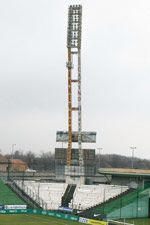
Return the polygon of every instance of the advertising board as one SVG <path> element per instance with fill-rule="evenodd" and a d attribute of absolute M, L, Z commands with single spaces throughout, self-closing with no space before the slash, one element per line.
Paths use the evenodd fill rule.
<path fill-rule="evenodd" d="M 89 219 L 88 222 L 88 224 L 95 225 L 107 225 L 107 222 L 102 221 L 94 220 Z"/>
<path fill-rule="evenodd" d="M 79 220 L 80 223 L 88 224 L 89 219 L 82 217 L 80 217 Z"/>
<path fill-rule="evenodd" d="M 5 204 L 4 209 L 26 209 L 28 207 L 25 205 L 6 205 Z"/>
<path fill-rule="evenodd" d="M 81 137 L 82 142 L 89 143 L 95 143 L 96 141 L 96 132 L 82 132 Z M 68 132 L 61 131 L 57 131 L 56 136 L 56 141 L 59 142 L 68 142 Z M 78 132 L 73 131 L 72 134 L 72 142 L 78 142 L 78 138 L 79 136 Z"/>
<path fill-rule="evenodd" d="M 58 210 L 66 212 L 72 212 L 72 208 L 67 207 L 59 206 Z"/>
<path fill-rule="evenodd" d="M 78 218 L 80 217 L 67 214 L 61 213 L 52 212 L 44 210 L 32 209 L 2 209 L 1 211 L 0 209 L 0 214 L 27 214 L 25 213 L 30 214 L 28 213 L 33 214 L 37 214 L 50 216 L 58 218 L 65 219 L 72 221 L 76 221 L 76 222 L 80 219 Z"/>

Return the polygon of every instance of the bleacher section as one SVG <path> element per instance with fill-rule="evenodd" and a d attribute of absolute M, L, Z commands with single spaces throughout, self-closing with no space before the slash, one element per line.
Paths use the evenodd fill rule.
<path fill-rule="evenodd" d="M 17 185 L 21 188 L 31 197 L 35 200 L 35 201 L 40 203 L 39 199 L 42 199 L 46 204 L 46 209 L 51 210 L 58 210 L 58 207 L 61 206 L 61 201 L 67 187 L 67 184 L 61 183 L 45 183 L 33 181 L 17 181 L 19 180 L 15 181 Z"/>
<path fill-rule="evenodd" d="M 108 201 L 108 200 L 113 199 L 129 190 L 128 186 L 110 185 L 101 184 L 97 185 L 86 185 L 78 184 L 75 189 L 73 196 L 68 206 L 71 208 L 79 210 L 86 210 L 90 208 Z M 64 183 L 45 183 L 33 181 L 22 181 L 16 180 L 15 183 L 36 202 L 43 208 L 45 209 L 52 210 L 58 210 L 59 206 L 63 205 L 62 204 L 62 200 L 64 199 L 68 185 Z"/>
<path fill-rule="evenodd" d="M 69 204 L 69 207 L 75 209 L 84 210 L 101 203 L 108 201 L 108 200 L 116 197 L 123 193 L 129 189 L 127 186 L 112 185 L 108 185 L 101 184 L 97 185 L 77 185 L 76 189 L 74 193 L 73 198 Z"/>
<path fill-rule="evenodd" d="M 11 189 L 0 180 L 0 205 L 26 205 L 26 203 L 19 198 Z"/>
<path fill-rule="evenodd" d="M 107 218 L 111 219 L 122 218 L 120 219 L 127 218 L 137 218 L 146 217 L 148 216 L 149 208 L 149 189 L 144 189 L 142 188 L 134 189 L 131 188 L 119 195 L 103 203 L 99 204 L 85 210 L 81 211 L 78 215 L 82 217 L 86 217 L 90 215 L 98 214 L 102 216 L 102 218 Z"/>

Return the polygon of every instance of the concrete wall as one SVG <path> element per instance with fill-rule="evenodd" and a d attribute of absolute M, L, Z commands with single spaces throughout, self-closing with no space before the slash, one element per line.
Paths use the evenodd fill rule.
<path fill-rule="evenodd" d="M 118 185 L 122 185 L 129 186 L 133 183 L 137 184 L 138 187 L 143 187 L 144 179 L 140 179 L 140 177 L 134 177 L 120 176 L 112 176 L 112 179 L 111 184 Z"/>
<path fill-rule="evenodd" d="M 7 171 L 7 169 L 8 165 L 6 164 L 0 164 L 0 171 Z"/>

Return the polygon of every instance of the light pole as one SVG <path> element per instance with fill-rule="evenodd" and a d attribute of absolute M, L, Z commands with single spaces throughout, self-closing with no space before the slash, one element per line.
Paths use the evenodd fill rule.
<path fill-rule="evenodd" d="M 100 167 L 100 155 L 102 149 L 103 151 L 103 148 L 97 148 L 99 151 L 99 169 Z"/>
<path fill-rule="evenodd" d="M 135 147 L 130 147 L 132 151 L 132 162 L 131 167 L 133 170 L 134 166 L 134 150 L 137 148 Z"/>
<path fill-rule="evenodd" d="M 14 147 L 16 144 L 12 144 L 12 155 L 11 159 L 13 160 Z"/>

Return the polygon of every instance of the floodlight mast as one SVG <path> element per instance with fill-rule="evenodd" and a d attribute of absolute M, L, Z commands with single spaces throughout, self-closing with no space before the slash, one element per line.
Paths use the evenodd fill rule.
<path fill-rule="evenodd" d="M 74 6 L 69 6 L 68 13 L 68 22 L 67 39 L 68 57 L 68 61 L 66 65 L 68 69 L 68 143 L 67 162 L 67 166 L 70 166 L 71 162 L 71 158 L 72 140 L 72 111 L 78 111 L 78 138 L 79 158 L 79 166 L 83 166 L 83 161 L 82 140 L 82 129 L 81 106 L 81 38 L 82 18 L 82 6 L 80 5 L 72 5 Z M 78 82 L 78 107 L 72 107 L 72 83 L 74 82 Z M 74 53 L 78 55 L 78 78 L 79 79 L 75 80 L 72 79 L 72 74 L 73 64 L 72 62 Z"/>

